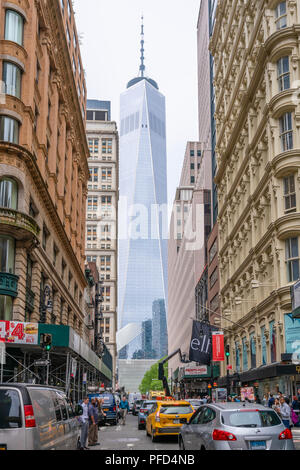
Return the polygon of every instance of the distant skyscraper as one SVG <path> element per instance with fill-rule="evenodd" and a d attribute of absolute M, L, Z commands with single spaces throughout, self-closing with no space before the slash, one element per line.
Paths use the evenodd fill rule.
<path fill-rule="evenodd" d="M 167 306 L 167 240 L 163 240 L 163 222 L 159 212 L 159 206 L 167 204 L 166 143 L 165 98 L 159 91 L 157 83 L 153 80 L 144 76 L 144 36 L 142 28 L 140 75 L 129 82 L 126 90 L 121 96 L 120 157 L 120 199 L 123 215 L 125 211 L 122 204 L 126 204 L 129 217 L 121 217 L 119 221 L 119 303 L 119 330 L 126 328 L 125 340 L 126 344 L 122 343 L 122 354 L 118 357 L 123 359 L 126 346 L 126 359 L 147 359 L 148 353 L 143 347 L 148 341 L 143 340 L 143 322 L 152 317 L 152 304 L 158 298 Z M 128 229 L 132 218 L 130 212 L 133 205 L 139 207 L 140 213 L 134 213 L 135 221 L 141 219 L 135 226 L 137 237 Z M 145 371 L 152 365 L 145 361 Z M 137 369 L 141 375 L 142 368 L 140 363 Z M 143 377 L 137 377 L 137 387 Z M 119 372 L 123 368 L 119 360 Z M 119 375 L 119 384 L 123 385 Z"/>
<path fill-rule="evenodd" d="M 152 311 L 153 314 L 152 319 L 152 348 L 156 357 L 161 358 L 167 355 L 168 351 L 168 340 L 167 325 L 166 316 L 165 303 L 163 299 L 160 299 L 153 302 Z"/>

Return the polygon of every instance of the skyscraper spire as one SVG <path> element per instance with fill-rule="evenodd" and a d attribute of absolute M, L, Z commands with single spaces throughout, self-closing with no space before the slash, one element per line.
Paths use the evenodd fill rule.
<path fill-rule="evenodd" d="M 142 19 L 141 30 L 141 60 L 140 71 L 141 77 L 144 77 L 145 68 L 144 61 L 145 57 L 144 56 L 144 21 L 143 23 L 144 18 L 142 14 L 141 21 Z"/>

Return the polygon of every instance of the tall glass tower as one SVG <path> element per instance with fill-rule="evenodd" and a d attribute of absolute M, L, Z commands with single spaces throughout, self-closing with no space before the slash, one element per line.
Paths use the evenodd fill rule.
<path fill-rule="evenodd" d="M 127 387 L 128 391 L 136 391 L 145 371 L 152 365 L 148 361 L 156 362 L 160 355 L 161 348 L 157 348 L 157 338 L 153 338 L 153 322 L 155 302 L 159 302 L 160 308 L 161 324 L 165 325 L 167 302 L 167 241 L 163 234 L 163 226 L 168 222 L 163 218 L 167 216 L 166 138 L 165 111 L 165 98 L 159 91 L 157 83 L 144 75 L 144 28 L 142 24 L 141 55 L 140 76 L 135 78 L 128 83 L 126 91 L 121 95 L 120 118 L 120 209 L 121 213 L 119 221 L 119 290 L 118 295 L 119 341 L 119 384 Z M 124 384 L 121 378 L 130 375 L 130 381 Z M 127 368 L 130 364 L 130 371 L 127 375 Z"/>

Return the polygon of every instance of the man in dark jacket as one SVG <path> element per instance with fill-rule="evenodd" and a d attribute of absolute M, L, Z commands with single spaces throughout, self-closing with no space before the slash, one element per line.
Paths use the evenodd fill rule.
<path fill-rule="evenodd" d="M 89 424 L 88 441 L 88 445 L 91 446 L 95 446 L 99 445 L 98 438 L 98 421 L 99 417 L 98 406 L 97 401 L 93 398 L 90 403 L 89 406 L 88 412 L 89 416 Z"/>
<path fill-rule="evenodd" d="M 275 400 L 273 396 L 273 394 L 270 394 L 270 396 L 268 402 L 268 407 L 271 408 L 272 408 L 273 404 L 274 406 Z"/>

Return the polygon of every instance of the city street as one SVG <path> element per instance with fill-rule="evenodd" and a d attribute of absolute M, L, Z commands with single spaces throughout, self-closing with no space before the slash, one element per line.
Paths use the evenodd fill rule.
<path fill-rule="evenodd" d="M 99 433 L 99 438 L 100 446 L 89 448 L 92 450 L 157 450 L 174 451 L 179 450 L 177 441 L 177 437 L 162 437 L 160 442 L 156 443 L 152 443 L 151 438 L 146 436 L 146 430 L 141 430 L 139 431 L 137 426 L 138 420 L 137 416 L 132 416 L 130 413 L 127 417 L 125 426 L 121 425 L 115 426 L 106 425 L 105 427 L 101 427 Z"/>

